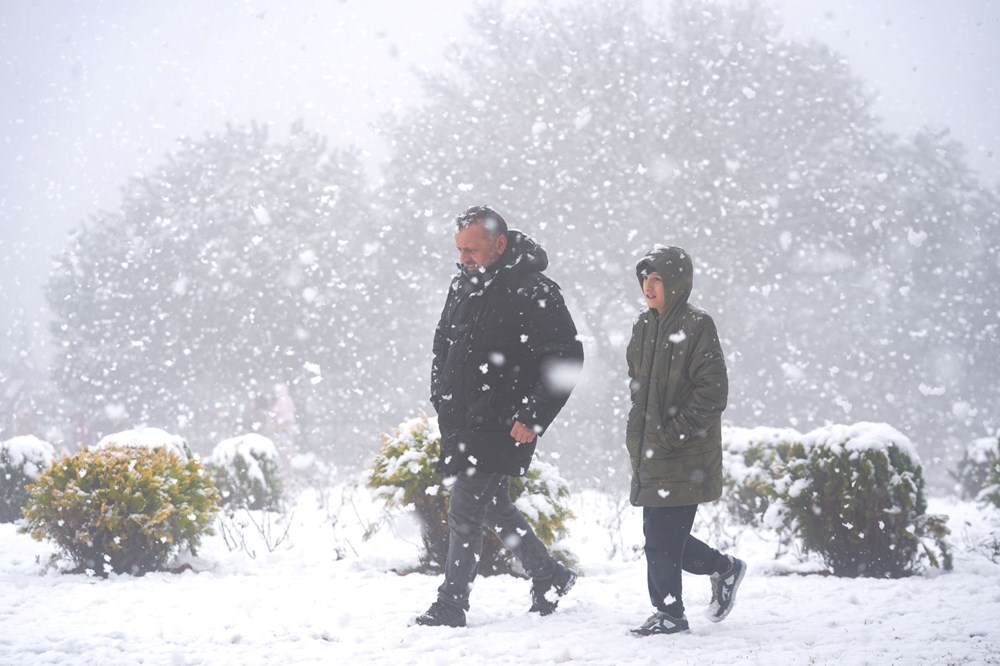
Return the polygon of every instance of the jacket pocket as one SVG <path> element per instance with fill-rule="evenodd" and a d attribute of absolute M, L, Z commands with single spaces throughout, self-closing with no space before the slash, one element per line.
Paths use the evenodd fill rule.
<path fill-rule="evenodd" d="M 466 412 L 466 426 L 473 430 L 504 431 L 505 420 L 494 405 L 493 390 L 479 396 L 469 407 Z"/>
<path fill-rule="evenodd" d="M 644 435 L 644 448 L 649 452 L 645 454 L 648 459 L 657 460 L 663 460 L 670 459 L 678 455 L 678 443 L 668 438 L 665 428 L 661 426 L 654 431 L 647 430 Z"/>
<path fill-rule="evenodd" d="M 671 451 L 666 453 L 660 452 L 644 462 L 642 469 L 645 483 L 670 486 L 689 484 L 696 481 L 699 476 L 703 477 L 704 472 L 699 472 L 704 466 L 704 457 L 703 452 L 697 449 Z"/>

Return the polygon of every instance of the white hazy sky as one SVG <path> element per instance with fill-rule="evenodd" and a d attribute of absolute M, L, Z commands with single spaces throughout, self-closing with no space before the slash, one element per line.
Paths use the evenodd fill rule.
<path fill-rule="evenodd" d="M 53 255 L 65 245 L 66 233 L 95 212 L 117 207 L 120 188 L 130 175 L 151 169 L 173 148 L 176 136 L 220 129 L 227 121 L 268 123 L 279 133 L 299 118 L 337 142 L 370 147 L 373 165 L 382 151 L 369 127 L 381 112 L 413 103 L 420 95 L 412 69 L 437 66 L 448 43 L 461 38 L 472 3 L 466 0 L 395 1 L 385 0 L 254 0 L 151 0 L 139 3 L 122 0 L 0 0 L 0 308 L 2 329 L 12 317 L 36 323 L 45 319 L 41 290 Z M 970 161 L 989 185 L 1000 181 L 1000 3 L 992 0 L 873 0 L 846 3 L 829 0 L 771 0 L 785 18 L 788 36 L 824 41 L 845 55 L 853 68 L 879 95 L 878 109 L 891 129 L 906 135 L 925 125 L 945 126 L 968 147 Z"/>

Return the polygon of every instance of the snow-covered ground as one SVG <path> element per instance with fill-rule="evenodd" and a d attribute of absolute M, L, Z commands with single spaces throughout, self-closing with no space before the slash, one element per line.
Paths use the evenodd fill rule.
<path fill-rule="evenodd" d="M 751 566 L 733 613 L 721 624 L 712 624 L 700 615 L 710 597 L 707 579 L 685 575 L 685 599 L 693 630 L 686 636 L 632 638 L 627 632 L 651 612 L 645 590 L 644 563 L 631 548 L 642 543 L 639 510 L 625 508 L 622 532 L 606 528 L 616 514 L 615 502 L 598 492 L 580 492 L 572 500 L 575 518 L 565 544 L 579 559 L 584 575 L 553 616 L 528 615 L 528 581 L 507 576 L 479 578 L 465 629 L 411 627 L 408 622 L 433 600 L 439 577 L 394 573 L 416 564 L 418 536 L 414 524 L 403 520 L 363 542 L 361 532 L 377 513 L 365 491 L 335 491 L 328 496 L 326 510 L 311 491 L 300 498 L 286 541 L 273 552 L 252 539 L 253 560 L 243 550 L 230 551 L 220 534 L 208 538 L 185 572 L 101 578 L 62 574 L 43 565 L 54 549 L 17 532 L 14 525 L 0 525 L 0 664 L 462 664 L 830 664 L 1000 664 L 1000 567 L 971 545 L 1000 528 L 1000 516 L 953 499 L 933 499 L 930 510 L 949 514 L 956 554 L 955 571 L 894 580 L 848 579 L 787 573 L 789 566 L 773 559 L 775 543 L 755 534 L 743 534 L 734 551 Z M 607 556 L 614 545 L 629 555 Z"/>

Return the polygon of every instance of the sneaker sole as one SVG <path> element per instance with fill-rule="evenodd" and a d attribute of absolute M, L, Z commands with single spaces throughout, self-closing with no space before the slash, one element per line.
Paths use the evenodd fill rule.
<path fill-rule="evenodd" d="M 679 627 L 672 630 L 664 631 L 642 631 L 634 629 L 630 630 L 630 635 L 637 638 L 659 635 L 673 635 L 677 634 L 690 633 L 689 627 L 679 628 Z"/>
<path fill-rule="evenodd" d="M 725 619 L 732 610 L 735 604 L 735 601 L 738 590 L 748 568 L 745 561 L 742 569 L 738 575 L 734 584 L 729 606 L 721 615 L 710 614 L 708 618 L 711 622 L 718 623 Z"/>

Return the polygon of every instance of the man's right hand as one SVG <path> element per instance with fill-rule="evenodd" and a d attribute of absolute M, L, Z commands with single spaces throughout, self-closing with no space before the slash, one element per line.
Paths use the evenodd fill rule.
<path fill-rule="evenodd" d="M 512 438 L 521 443 L 528 443 L 534 440 L 535 436 L 535 432 L 530 428 L 519 421 L 515 421 L 510 434 Z"/>

